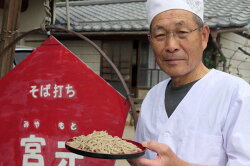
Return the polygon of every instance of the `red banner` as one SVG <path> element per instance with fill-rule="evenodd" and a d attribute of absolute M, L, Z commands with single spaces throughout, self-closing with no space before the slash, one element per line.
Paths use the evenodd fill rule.
<path fill-rule="evenodd" d="M 95 130 L 105 130 L 111 135 L 121 137 L 123 132 L 127 115 L 129 108 L 129 103 L 114 89 L 71 52 L 67 49 L 53 37 L 49 37 L 41 46 L 36 49 L 22 62 L 0 80 L 0 130 L 1 134 L 0 141 L 0 166 L 42 166 L 47 165 L 70 166 L 77 166 L 81 165 L 86 166 L 109 166 L 114 165 L 114 161 L 110 160 L 89 158 L 71 153 L 66 150 L 64 145 L 65 141 L 74 136 L 85 135 L 91 133 Z"/>

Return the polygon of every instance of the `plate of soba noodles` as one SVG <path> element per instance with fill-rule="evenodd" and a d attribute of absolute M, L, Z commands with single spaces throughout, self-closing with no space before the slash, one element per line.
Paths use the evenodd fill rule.
<path fill-rule="evenodd" d="M 88 157 L 107 159 L 126 159 L 137 158 L 145 154 L 145 152 L 146 148 L 144 147 L 139 143 L 131 140 L 123 139 L 119 137 L 115 136 L 114 137 L 110 135 L 105 131 L 94 131 L 94 132 L 88 135 L 83 135 L 71 138 L 70 140 L 66 141 L 65 146 L 66 149 L 71 152 L 80 155 Z"/>

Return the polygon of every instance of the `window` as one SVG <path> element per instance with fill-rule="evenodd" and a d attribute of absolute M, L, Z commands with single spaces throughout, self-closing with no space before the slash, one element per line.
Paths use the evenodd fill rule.
<path fill-rule="evenodd" d="M 115 65 L 120 72 L 122 76 L 128 87 L 129 88 L 131 88 L 131 78 L 132 72 L 131 74 L 132 64 L 131 58 L 132 56 L 132 43 L 129 41 L 104 41 L 102 44 L 102 48 L 106 54 Z M 101 66 L 101 73 L 100 73 L 103 79 L 107 81 L 110 85 L 120 92 L 121 94 L 125 96 L 127 94 L 126 93 L 122 84 L 116 72 L 115 71 L 107 61 L 102 57 Z"/>
<path fill-rule="evenodd" d="M 156 62 L 151 48 L 148 42 L 143 42 L 145 43 L 141 43 L 139 62 L 139 66 L 138 83 L 138 87 L 141 88 L 150 88 L 152 87 L 161 81 L 162 81 L 169 77 L 160 69 Z"/>

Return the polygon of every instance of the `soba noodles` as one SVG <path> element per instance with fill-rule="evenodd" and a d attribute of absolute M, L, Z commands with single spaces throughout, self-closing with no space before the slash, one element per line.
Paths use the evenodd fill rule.
<path fill-rule="evenodd" d="M 122 139 L 116 136 L 114 138 L 105 131 L 94 131 L 93 133 L 85 136 L 83 135 L 76 137 L 74 137 L 72 142 L 68 142 L 68 145 L 74 148 L 75 148 L 86 151 L 99 153 L 108 154 L 126 154 L 135 153 L 141 151 L 141 149 L 137 147 L 137 146 Z"/>

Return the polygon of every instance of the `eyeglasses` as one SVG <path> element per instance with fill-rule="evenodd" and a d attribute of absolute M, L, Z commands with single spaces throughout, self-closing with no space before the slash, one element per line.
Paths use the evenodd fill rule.
<path fill-rule="evenodd" d="M 201 28 L 199 27 L 198 27 L 194 29 L 189 31 L 185 30 L 178 30 L 170 32 L 165 31 L 161 31 L 156 33 L 152 33 L 148 34 L 149 38 L 150 38 L 154 41 L 159 43 L 160 42 L 165 42 L 165 40 L 169 37 L 172 32 L 173 36 L 173 37 L 177 38 L 175 39 L 183 40 L 187 38 L 189 34 Z"/>

